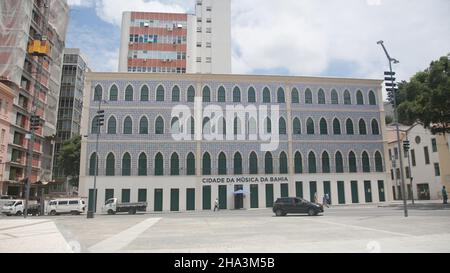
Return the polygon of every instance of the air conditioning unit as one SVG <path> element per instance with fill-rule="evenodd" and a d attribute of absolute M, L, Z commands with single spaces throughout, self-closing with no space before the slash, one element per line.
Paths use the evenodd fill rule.
<path fill-rule="evenodd" d="M 144 27 L 149 27 L 149 23 L 147 22 L 145 22 L 144 25 Z"/>
<path fill-rule="evenodd" d="M 177 28 L 181 29 L 183 27 L 182 24 L 177 24 Z"/>

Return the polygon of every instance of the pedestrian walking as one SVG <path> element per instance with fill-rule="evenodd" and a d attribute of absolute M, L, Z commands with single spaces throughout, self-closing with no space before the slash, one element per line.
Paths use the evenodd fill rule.
<path fill-rule="evenodd" d="M 216 209 L 219 210 L 219 202 L 218 198 L 215 199 L 214 212 L 216 211 Z"/>
<path fill-rule="evenodd" d="M 329 207 L 328 202 L 327 196 L 325 194 L 323 197 L 323 206 L 326 206 L 328 208 Z"/>
<path fill-rule="evenodd" d="M 443 186 L 442 190 L 443 204 L 447 204 L 448 196 L 448 192 L 447 194 L 446 188 L 447 187 Z"/>
<path fill-rule="evenodd" d="M 324 196 L 326 196 L 327 204 L 330 205 L 331 205 L 331 199 L 329 194 L 328 193 Z"/>

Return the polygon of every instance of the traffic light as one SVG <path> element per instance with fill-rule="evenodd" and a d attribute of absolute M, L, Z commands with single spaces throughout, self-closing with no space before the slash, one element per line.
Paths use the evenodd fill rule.
<path fill-rule="evenodd" d="M 410 142 L 408 140 L 404 140 L 406 141 L 403 141 L 403 145 L 405 153 L 406 152 L 408 152 L 410 148 Z"/>
<path fill-rule="evenodd" d="M 105 115 L 104 114 L 104 110 L 100 110 L 96 112 L 98 113 L 97 114 L 96 118 L 97 116 L 98 127 L 100 127 L 104 125 L 104 119 Z"/>
<path fill-rule="evenodd" d="M 43 125 L 41 120 L 40 117 L 41 116 L 33 115 L 30 118 L 30 129 L 34 129 L 35 130 L 42 126 Z"/>
<path fill-rule="evenodd" d="M 388 101 L 395 107 L 395 100 L 398 90 L 397 84 L 395 82 L 396 78 L 393 76 L 395 76 L 395 72 L 384 72 L 385 78 L 385 84 L 387 92 Z"/>

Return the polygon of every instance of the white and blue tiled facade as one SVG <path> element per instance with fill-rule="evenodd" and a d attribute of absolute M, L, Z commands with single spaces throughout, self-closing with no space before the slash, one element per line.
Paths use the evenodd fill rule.
<path fill-rule="evenodd" d="M 222 208 L 265 208 L 280 196 L 301 196 L 308 200 L 317 196 L 320 201 L 325 192 L 330 194 L 333 204 L 380 202 L 389 200 L 385 161 L 385 144 L 383 139 L 384 115 L 381 92 L 381 80 L 372 80 L 290 77 L 223 75 L 160 75 L 116 73 L 91 73 L 88 77 L 83 117 L 84 139 L 82 145 L 82 157 L 80 179 L 80 193 L 87 197 L 93 187 L 96 144 L 96 132 L 92 124 L 100 103 L 94 97 L 95 89 L 101 93 L 103 102 L 101 107 L 105 112 L 105 120 L 100 132 L 98 174 L 96 180 L 98 211 L 107 197 L 117 197 L 125 202 L 148 201 L 148 211 L 176 211 L 212 209 L 215 198 L 219 198 Z M 195 90 L 195 96 L 202 99 L 206 85 L 210 89 L 209 102 L 203 102 L 203 108 L 212 104 L 220 106 L 234 105 L 279 106 L 279 116 L 286 122 L 286 134 L 280 135 L 278 148 L 270 152 L 261 151 L 261 144 L 267 142 L 250 140 L 248 136 L 249 124 L 244 121 L 247 134 L 245 140 L 201 141 L 174 141 L 171 132 L 171 109 L 178 105 L 187 105 L 194 114 L 194 102 L 189 101 L 188 89 Z M 159 116 L 164 122 L 164 132 L 156 135 L 156 121 Z M 205 172 L 203 158 L 209 153 L 211 173 Z M 147 86 L 149 91 L 148 101 L 141 101 L 142 86 Z M 130 85 L 133 90 L 132 101 L 125 101 L 125 91 Z M 249 89 L 255 89 L 256 103 L 247 101 Z M 172 91 L 176 85 L 180 92 L 179 101 L 172 101 Z M 219 102 L 218 90 L 222 86 L 225 90 L 225 102 Z M 117 86 L 117 101 L 111 101 L 111 86 Z M 254 163 L 251 170 L 250 154 L 257 154 L 256 175 Z M 132 123 L 131 134 L 124 134 L 125 125 L 131 119 Z M 157 101 L 157 89 L 164 90 L 164 101 Z M 270 90 L 270 103 L 264 101 L 264 89 Z M 245 197 L 234 195 L 235 190 L 243 188 Z M 234 102 L 236 88 L 240 90 L 240 102 Z M 308 119 L 313 121 L 314 133 L 308 131 Z M 273 170 L 266 175 L 266 164 L 272 162 Z M 305 93 L 311 91 L 313 103 L 308 103 Z M 300 120 L 300 132 L 295 128 L 294 119 Z M 319 105 L 319 89 L 326 97 Z M 279 102 L 279 91 L 284 93 L 284 102 Z M 353 134 L 348 131 L 348 121 L 352 122 Z M 116 119 L 116 126 L 110 126 L 110 117 Z M 141 129 L 142 123 L 146 124 L 148 131 Z M 315 158 L 315 172 L 310 166 Z M 278 121 L 272 121 L 272 128 L 278 125 Z M 219 157 L 224 155 L 226 159 L 219 163 Z M 365 134 L 360 131 L 360 123 L 365 129 Z M 295 97 L 294 92 L 298 92 L 298 103 Z M 235 162 L 238 153 L 241 159 Z M 336 132 L 336 122 L 339 128 Z"/>

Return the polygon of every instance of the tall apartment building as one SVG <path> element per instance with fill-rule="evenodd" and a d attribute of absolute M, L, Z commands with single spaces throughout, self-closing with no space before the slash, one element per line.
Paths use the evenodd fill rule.
<path fill-rule="evenodd" d="M 68 21 L 69 8 L 65 0 L 1 0 L 0 8 L 0 79 L 12 88 L 16 96 L 14 100 L 11 116 L 10 141 L 7 148 L 7 159 L 3 181 L 7 195 L 20 196 L 24 194 L 24 180 L 27 176 L 27 157 L 30 129 L 30 116 L 35 113 L 45 124 L 35 132 L 35 142 L 33 147 L 31 183 L 40 181 L 45 182 L 52 180 L 52 163 L 53 141 L 56 130 L 57 110 L 61 77 L 61 61 Z M 36 192 L 32 185 L 31 196 Z"/>
<path fill-rule="evenodd" d="M 230 25 L 231 9 L 230 0 L 196 0 L 195 14 L 139 12 L 123 12 L 119 66 L 119 72 L 180 73 L 231 74 L 231 29 Z"/>
<path fill-rule="evenodd" d="M 61 81 L 61 89 L 59 99 L 57 130 L 55 142 L 55 147 L 53 173 L 53 177 L 56 182 L 65 182 L 65 174 L 57 166 L 57 159 L 63 143 L 73 137 L 80 134 L 80 128 L 82 108 L 83 94 L 85 76 L 85 72 L 89 71 L 89 68 L 87 67 L 86 58 L 81 54 L 80 49 L 66 48 L 64 50 L 63 65 Z M 63 184 L 58 183 L 52 186 L 51 191 L 62 191 Z"/>
<path fill-rule="evenodd" d="M 4 174 L 5 168 L 5 164 L 8 158 L 7 149 L 9 141 L 9 133 L 11 125 L 11 113 L 13 102 L 15 95 L 14 91 L 11 88 L 4 84 L 0 83 L 0 195 L 4 195 L 5 190 L 3 186 Z"/>

